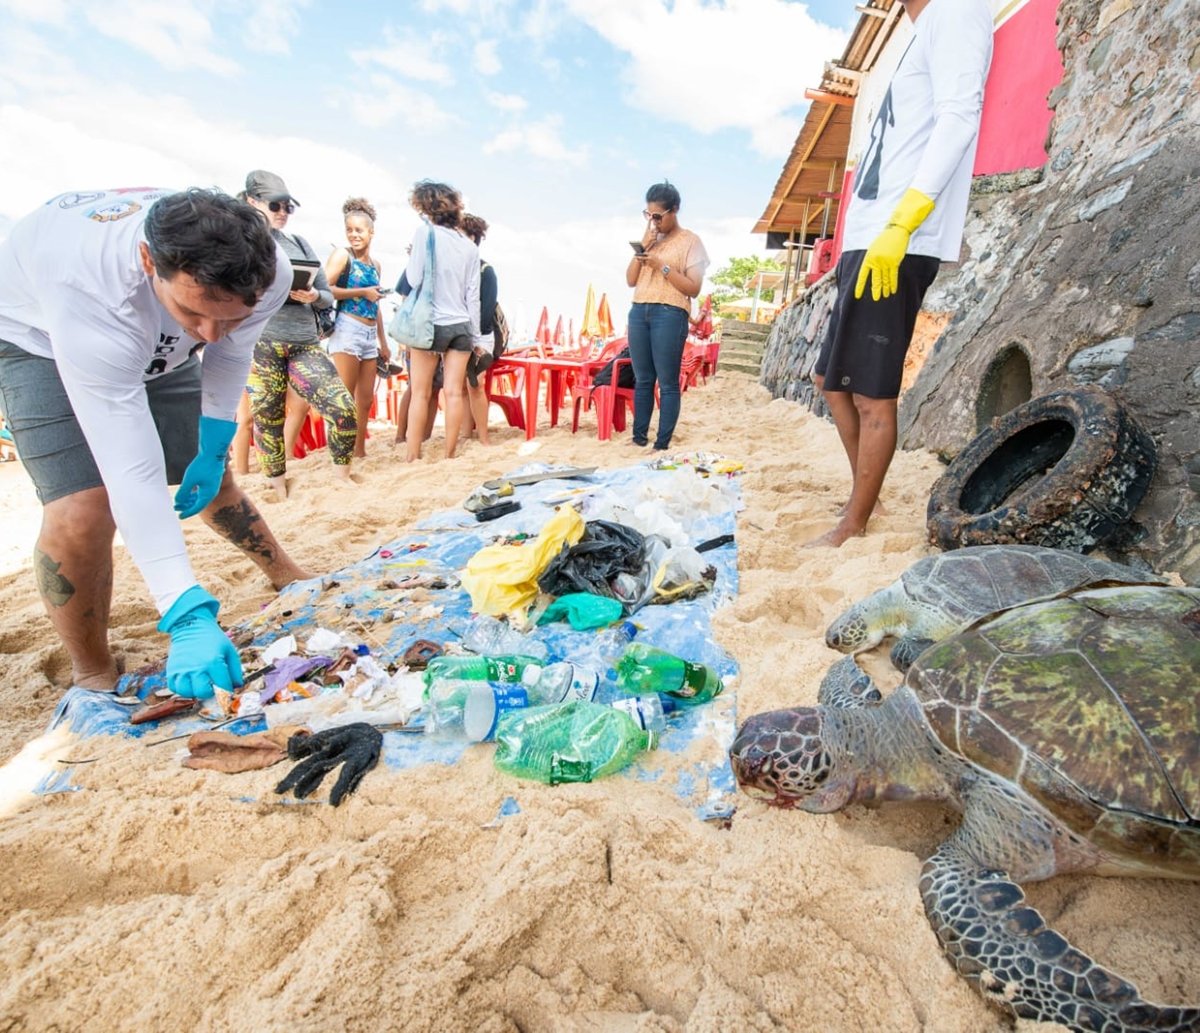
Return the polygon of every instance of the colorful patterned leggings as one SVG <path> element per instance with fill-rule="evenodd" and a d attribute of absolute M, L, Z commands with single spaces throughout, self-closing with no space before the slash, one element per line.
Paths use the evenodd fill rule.
<path fill-rule="evenodd" d="M 289 385 L 327 421 L 327 438 L 334 465 L 348 465 L 351 461 L 357 429 L 357 420 L 354 399 L 344 385 L 333 363 L 317 343 L 298 344 L 260 338 L 256 345 L 246 388 L 254 424 L 254 439 L 264 474 L 268 477 L 281 476 L 285 471 L 286 460 L 283 435 L 287 389 Z"/>

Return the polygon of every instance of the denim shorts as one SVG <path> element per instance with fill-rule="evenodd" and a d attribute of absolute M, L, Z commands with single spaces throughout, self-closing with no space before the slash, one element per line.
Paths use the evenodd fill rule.
<path fill-rule="evenodd" d="M 54 360 L 32 354 L 0 339 L 0 409 L 12 433 L 24 467 L 29 472 L 42 505 L 104 484 L 64 389 Z M 163 448 L 169 485 L 179 484 L 185 469 L 198 452 L 198 426 L 201 413 L 201 362 L 194 355 L 175 370 L 144 383 L 150 409 Z"/>
<path fill-rule="evenodd" d="M 469 322 L 434 326 L 434 340 L 431 350 L 440 354 L 444 354 L 448 351 L 460 351 L 471 352 L 473 348 L 473 339 Z"/>
<path fill-rule="evenodd" d="M 361 360 L 373 360 L 379 355 L 379 349 L 376 323 L 364 323 L 344 313 L 337 317 L 333 333 L 327 341 L 329 355 L 340 353 L 351 355 Z"/>

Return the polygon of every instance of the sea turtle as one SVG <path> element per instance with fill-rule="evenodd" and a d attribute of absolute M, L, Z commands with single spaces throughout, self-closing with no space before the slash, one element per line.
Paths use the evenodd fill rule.
<path fill-rule="evenodd" d="M 1068 872 L 1200 879 L 1200 589 L 1168 586 L 1120 586 L 1081 590 L 993 614 L 924 651 L 909 671 L 904 684 L 878 705 L 849 709 L 829 705 L 757 714 L 744 722 L 730 751 L 733 769 L 744 790 L 773 804 L 819 813 L 835 811 L 857 801 L 940 800 L 962 811 L 961 824 L 923 865 L 920 887 L 927 915 L 950 962 L 991 1000 L 1021 1016 L 1090 1031 L 1200 1030 L 1200 1007 L 1171 1007 L 1146 1003 L 1135 987 L 1074 948 L 1026 904 L 1019 884 Z"/>
<path fill-rule="evenodd" d="M 890 634 L 898 639 L 890 657 L 899 670 L 906 670 L 925 647 L 981 617 L 1036 598 L 1051 596 L 1100 581 L 1141 583 L 1161 581 L 1155 575 L 1075 553 L 1037 546 L 994 545 L 967 547 L 925 558 L 910 566 L 896 581 L 849 608 L 828 627 L 825 644 L 844 653 L 857 653 L 873 647 Z"/>

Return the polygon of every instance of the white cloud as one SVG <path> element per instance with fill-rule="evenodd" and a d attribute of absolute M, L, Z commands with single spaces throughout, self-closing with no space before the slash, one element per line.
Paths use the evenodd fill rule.
<path fill-rule="evenodd" d="M 803 91 L 818 84 L 825 61 L 843 51 L 847 33 L 816 22 L 804 4 L 777 0 L 673 0 L 565 0 L 569 10 L 631 59 L 625 74 L 627 104 L 706 133 L 731 127 L 749 130 L 753 146 L 763 154 L 785 154 L 799 128 L 794 109 L 808 105 Z"/>
<path fill-rule="evenodd" d="M 172 69 L 199 68 L 224 77 L 238 72 L 238 64 L 211 48 L 214 42 L 207 4 L 177 0 L 169 4 L 160 3 L 155 0 L 94 0 L 85 7 L 87 21 L 96 31 L 151 56 L 161 64 Z"/>
<path fill-rule="evenodd" d="M 281 54 L 289 53 L 291 40 L 299 34 L 306 20 L 305 10 L 311 6 L 311 0 L 230 0 L 227 6 L 236 12 L 236 17 L 247 26 L 243 40 L 248 49 L 264 53 Z"/>
<path fill-rule="evenodd" d="M 493 91 L 489 91 L 485 96 L 487 103 L 501 111 L 510 112 L 518 112 L 526 109 L 528 104 L 524 97 L 514 94 L 505 94 Z"/>
<path fill-rule="evenodd" d="M 59 25 L 63 24 L 67 21 L 68 9 L 65 0 L 0 0 L 0 11 L 5 11 L 19 19 Z"/>
<path fill-rule="evenodd" d="M 499 59 L 497 51 L 499 42 L 495 40 L 478 41 L 474 47 L 473 55 L 474 69 L 482 75 L 494 75 L 502 71 L 503 67 Z"/>
<path fill-rule="evenodd" d="M 375 74 L 370 77 L 371 98 L 369 103 L 354 103 L 352 107 L 353 117 L 363 125 L 376 128 L 395 121 L 409 129 L 421 132 L 430 132 L 461 123 L 461 118 L 443 108 L 432 95 L 402 83 L 387 75 Z"/>
<path fill-rule="evenodd" d="M 560 135 L 562 120 L 560 116 L 551 116 L 539 121 L 521 123 L 499 133 L 484 145 L 484 154 L 520 152 L 545 161 L 574 165 L 580 165 L 588 159 L 588 147 L 571 147 L 564 143 Z"/>
<path fill-rule="evenodd" d="M 454 83 L 454 76 L 451 67 L 433 57 L 440 42 L 439 38 L 424 37 L 413 40 L 388 27 L 384 34 L 383 46 L 366 50 L 355 56 L 360 64 L 376 64 L 400 76 L 445 86 Z"/>

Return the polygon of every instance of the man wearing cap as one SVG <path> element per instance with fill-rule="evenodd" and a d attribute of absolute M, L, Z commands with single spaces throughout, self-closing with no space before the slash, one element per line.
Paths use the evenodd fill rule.
<path fill-rule="evenodd" d="M 72 661 L 72 685 L 92 690 L 113 691 L 120 671 L 106 639 L 113 580 L 112 541 L 118 528 L 162 615 L 158 629 L 171 635 L 166 674 L 170 688 L 183 696 L 202 697 L 242 683 L 237 653 L 217 623 L 218 602 L 196 582 L 185 548 L 179 520 L 197 515 L 254 560 L 276 589 L 308 575 L 289 558 L 224 465 L 257 333 L 287 297 L 293 274 L 260 216 L 244 204 L 217 191 L 131 188 L 63 193 L 17 223 L 0 246 L 0 405 L 43 506 L 43 523 L 34 551 L 34 570 L 46 610 Z M 178 484 L 173 507 L 167 484 Z"/>
<path fill-rule="evenodd" d="M 936 275 L 941 261 L 958 261 L 968 201 L 985 84 L 992 53 L 993 23 L 990 0 L 900 0 L 914 25 L 913 37 L 889 83 L 855 174 L 837 271 L 838 293 L 813 377 L 833 417 L 851 468 L 852 492 L 836 527 L 809 544 L 840 547 L 848 538 L 864 534 L 896 447 L 898 398 L 905 359 L 925 293 Z"/>

